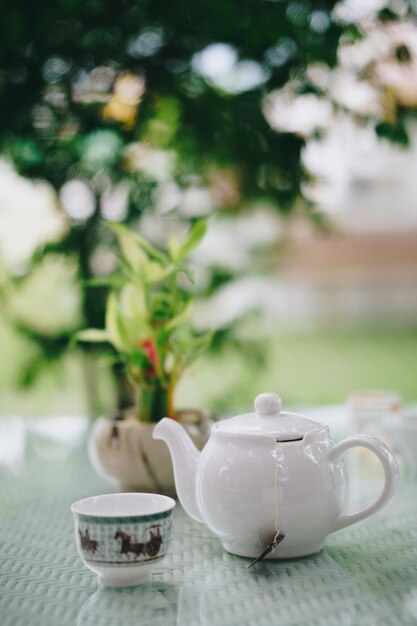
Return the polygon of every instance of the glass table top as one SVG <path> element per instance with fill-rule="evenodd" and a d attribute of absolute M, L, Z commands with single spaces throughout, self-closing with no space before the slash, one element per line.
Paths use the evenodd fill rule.
<path fill-rule="evenodd" d="M 417 483 L 402 479 L 396 496 L 386 509 L 361 523 L 329 536 L 325 549 L 317 555 L 294 560 L 263 562 L 248 570 L 249 561 L 224 552 L 218 540 L 203 526 L 189 519 L 178 504 L 175 510 L 171 545 L 167 557 L 153 569 L 150 583 L 137 587 L 121 589 L 101 589 L 94 574 L 85 568 L 76 551 L 70 504 L 77 499 L 95 494 L 112 492 L 112 488 L 95 476 L 87 460 L 85 442 L 71 446 L 53 444 L 33 433 L 25 442 L 25 452 L 18 463 L 0 467 L 0 623 L 4 626 L 57 626 L 164 625 L 189 626 L 278 625 L 341 626 L 417 624 Z M 374 484 L 363 484 L 364 498 L 369 500 Z"/>

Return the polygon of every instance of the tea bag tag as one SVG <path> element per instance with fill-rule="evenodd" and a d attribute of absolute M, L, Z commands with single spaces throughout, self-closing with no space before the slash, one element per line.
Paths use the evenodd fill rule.
<path fill-rule="evenodd" d="M 248 569 L 262 560 L 271 552 L 273 552 L 278 545 L 285 538 L 285 534 L 279 530 L 278 530 L 274 537 L 272 541 L 267 547 L 248 567 Z"/>

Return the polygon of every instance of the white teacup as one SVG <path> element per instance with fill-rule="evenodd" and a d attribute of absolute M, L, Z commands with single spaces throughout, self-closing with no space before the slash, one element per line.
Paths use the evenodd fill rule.
<path fill-rule="evenodd" d="M 129 586 L 141 584 L 148 581 L 151 569 L 165 556 L 169 545 L 173 510 L 176 502 L 171 498 L 163 495 L 143 493 L 119 493 L 91 497 L 75 502 L 71 507 L 74 517 L 77 548 L 81 558 L 86 566 L 99 576 L 101 586 Z"/>

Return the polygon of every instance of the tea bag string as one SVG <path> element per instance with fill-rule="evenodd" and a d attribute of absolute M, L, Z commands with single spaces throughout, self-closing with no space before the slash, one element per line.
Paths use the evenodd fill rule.
<path fill-rule="evenodd" d="M 256 560 L 249 565 L 249 569 L 251 567 L 263 559 L 271 552 L 273 552 L 280 542 L 285 538 L 285 534 L 279 529 L 278 524 L 278 486 L 279 454 L 279 450 L 280 442 L 274 439 L 275 447 L 275 472 L 274 489 L 275 511 L 275 530 L 276 532 L 272 540 L 261 554 L 257 558 Z"/>
<path fill-rule="evenodd" d="M 274 439 L 275 447 L 275 475 L 274 488 L 275 510 L 275 534 L 273 540 L 270 545 L 273 552 L 276 546 L 282 541 L 283 537 L 278 540 L 281 532 L 278 526 L 278 490 L 279 468 L 279 457 L 280 441 Z"/>
<path fill-rule="evenodd" d="M 275 482 L 274 486 L 275 506 L 275 529 L 277 533 L 275 536 L 275 540 L 279 534 L 280 530 L 278 526 L 278 478 L 279 458 L 278 460 L 280 443 L 278 440 L 274 440 L 275 442 Z"/>

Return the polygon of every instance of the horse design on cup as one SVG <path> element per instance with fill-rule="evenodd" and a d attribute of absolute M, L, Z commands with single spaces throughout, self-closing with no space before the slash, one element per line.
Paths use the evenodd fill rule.
<path fill-rule="evenodd" d="M 120 554 L 124 554 L 129 555 L 131 552 L 134 556 L 134 560 L 142 554 L 145 554 L 145 544 L 137 542 L 129 535 L 122 531 L 117 531 L 114 536 L 115 540 L 121 539 L 122 543 L 121 544 Z"/>
<path fill-rule="evenodd" d="M 160 550 L 161 545 L 163 540 L 160 532 L 161 524 L 155 524 L 148 529 L 150 533 L 150 538 L 146 545 L 147 552 L 148 556 L 153 557 L 157 556 Z"/>
<path fill-rule="evenodd" d="M 120 530 L 116 531 L 114 538 L 116 540 L 121 540 L 121 547 L 119 553 L 128 555 L 133 553 L 133 560 L 137 560 L 141 555 L 152 558 L 156 557 L 159 553 L 163 538 L 160 533 L 161 524 L 156 524 L 146 529 L 149 531 L 150 535 L 148 542 L 144 543 L 137 542 L 134 537 Z"/>
<path fill-rule="evenodd" d="M 99 542 L 90 538 L 88 527 L 83 534 L 80 528 L 79 532 L 81 547 L 85 552 L 94 554 L 98 548 Z"/>

